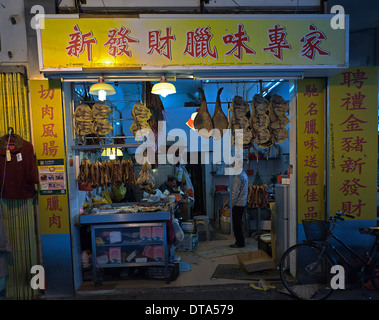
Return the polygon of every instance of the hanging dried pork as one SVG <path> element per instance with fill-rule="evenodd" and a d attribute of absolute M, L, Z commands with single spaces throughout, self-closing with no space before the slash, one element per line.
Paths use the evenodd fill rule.
<path fill-rule="evenodd" d="M 253 142 L 259 147 L 264 148 L 271 145 L 272 139 L 271 135 L 272 135 L 269 127 L 270 123 L 269 111 L 268 109 L 269 101 L 260 95 L 255 93 L 252 100 L 251 109 L 250 124 L 254 133 Z"/>
<path fill-rule="evenodd" d="M 96 119 L 94 122 L 93 128 L 93 132 L 99 135 L 105 135 L 111 132 L 113 129 L 112 125 L 109 123 L 107 119 Z"/>
<path fill-rule="evenodd" d="M 80 135 L 88 135 L 93 133 L 93 122 L 91 121 L 76 121 L 75 132 Z"/>
<path fill-rule="evenodd" d="M 147 135 L 151 129 L 149 123 L 148 125 L 148 120 L 149 120 L 151 116 L 151 112 L 150 111 L 147 107 L 140 103 L 136 103 L 133 107 L 131 114 L 134 120 L 131 127 L 130 126 L 130 130 L 134 136 L 136 136 L 139 129 L 141 134 L 142 135 Z"/>
<path fill-rule="evenodd" d="M 235 129 L 243 129 L 243 148 L 249 148 L 251 145 L 251 141 L 253 137 L 253 133 L 249 122 L 250 112 L 250 108 L 247 102 L 243 98 L 239 96 L 235 96 L 232 101 L 232 103 L 229 108 L 230 116 L 229 127 L 232 131 L 232 144 L 235 145 Z"/>
<path fill-rule="evenodd" d="M 91 162 L 87 159 L 81 161 L 79 167 L 79 172 L 78 179 L 79 183 L 87 184 L 90 178 L 90 174 Z"/>
<path fill-rule="evenodd" d="M 74 119 L 77 121 L 91 121 L 93 120 L 93 116 L 92 111 L 89 105 L 87 104 L 80 104 L 76 109 L 74 113 Z"/>
<path fill-rule="evenodd" d="M 214 114 L 212 118 L 213 126 L 213 128 L 218 130 L 213 130 L 213 139 L 217 140 L 221 138 L 222 138 L 224 132 L 222 131 L 227 129 L 228 127 L 228 120 L 221 107 L 220 97 L 221 91 L 222 93 L 223 87 L 218 90 L 216 101 Z"/>
<path fill-rule="evenodd" d="M 107 118 L 111 115 L 112 111 L 110 107 L 103 103 L 95 103 L 92 109 L 92 114 L 94 119 L 103 119 Z"/>
<path fill-rule="evenodd" d="M 249 186 L 248 199 L 248 206 L 252 208 L 267 208 L 269 202 L 268 199 L 267 187 L 264 185 L 257 185 L 253 184 Z"/>
<path fill-rule="evenodd" d="M 125 185 L 133 185 L 136 183 L 136 179 L 134 169 L 133 163 L 131 160 L 127 159 L 128 160 L 122 160 L 121 162 L 122 180 Z"/>
<path fill-rule="evenodd" d="M 272 129 L 276 129 L 283 128 L 289 123 L 289 120 L 286 113 L 290 110 L 287 103 L 284 99 L 284 98 L 278 95 L 273 95 L 270 101 L 269 109 L 270 113 L 270 126 Z"/>
<path fill-rule="evenodd" d="M 203 137 L 205 138 L 209 138 L 212 136 L 213 132 L 213 125 L 212 118 L 208 110 L 207 105 L 205 94 L 202 88 L 198 89 L 201 95 L 201 102 L 200 107 L 196 116 L 194 120 L 194 127 L 198 134 Z"/>

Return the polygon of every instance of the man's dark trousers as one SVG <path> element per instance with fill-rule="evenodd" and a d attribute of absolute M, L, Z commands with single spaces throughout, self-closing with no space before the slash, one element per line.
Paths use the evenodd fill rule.
<path fill-rule="evenodd" d="M 243 232 L 243 228 L 242 219 L 245 208 L 246 207 L 238 206 L 234 206 L 232 210 L 232 216 L 233 230 L 236 241 L 235 244 L 241 247 L 245 245 L 244 235 Z"/>

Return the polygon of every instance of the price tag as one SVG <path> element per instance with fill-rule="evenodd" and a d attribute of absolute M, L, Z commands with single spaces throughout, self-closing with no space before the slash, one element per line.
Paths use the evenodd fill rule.
<path fill-rule="evenodd" d="M 16 155 L 17 159 L 18 162 L 22 161 L 22 155 L 23 154 L 19 153 Z"/>
<path fill-rule="evenodd" d="M 6 158 L 8 162 L 11 161 L 11 155 L 10 150 L 7 149 L 6 152 Z"/>

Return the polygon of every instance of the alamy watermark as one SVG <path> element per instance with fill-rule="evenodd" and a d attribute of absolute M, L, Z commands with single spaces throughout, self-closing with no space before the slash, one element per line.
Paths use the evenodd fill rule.
<path fill-rule="evenodd" d="M 169 164 L 173 165 L 180 164 L 188 164 L 187 153 L 190 155 L 189 164 L 199 164 L 198 158 L 200 153 L 200 164 L 210 164 L 210 144 L 211 138 L 205 138 L 202 136 L 214 135 L 218 129 L 214 129 L 210 132 L 204 128 L 198 131 L 190 130 L 189 147 L 187 133 L 182 129 L 172 129 L 167 134 L 166 125 L 166 121 L 159 121 L 157 139 L 152 130 L 148 129 L 137 130 L 135 137 L 136 141 L 143 142 L 137 148 L 135 154 L 135 159 L 138 164 L 143 164 L 147 161 L 151 164 Z M 231 129 L 224 129 L 222 138 L 217 140 L 213 139 L 212 162 L 216 164 L 223 163 L 230 166 L 224 168 L 224 175 L 238 175 L 243 170 L 243 129 L 238 129 L 234 130 L 234 149 L 232 146 L 232 134 Z M 169 141 L 171 145 L 166 149 Z M 156 160 L 156 151 L 158 155 Z"/>

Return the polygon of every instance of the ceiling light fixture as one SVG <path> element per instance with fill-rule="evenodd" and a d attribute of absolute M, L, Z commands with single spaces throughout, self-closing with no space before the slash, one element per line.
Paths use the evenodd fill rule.
<path fill-rule="evenodd" d="M 116 157 L 123 156 L 121 149 L 117 148 L 104 148 L 103 152 L 102 152 L 101 156 L 108 157 L 112 160 L 116 159 Z"/>
<path fill-rule="evenodd" d="M 90 87 L 90 89 L 89 93 L 93 95 L 97 95 L 99 100 L 101 101 L 105 101 L 106 100 L 106 96 L 116 94 L 116 92 L 113 86 L 104 82 L 104 78 L 102 76 L 100 77 L 99 78 L 98 83 L 95 84 Z"/>
<path fill-rule="evenodd" d="M 151 93 L 160 95 L 163 97 L 165 97 L 170 94 L 176 93 L 176 89 L 174 85 L 170 83 L 166 82 L 166 80 L 165 76 L 162 76 L 161 81 L 153 86 Z"/>

